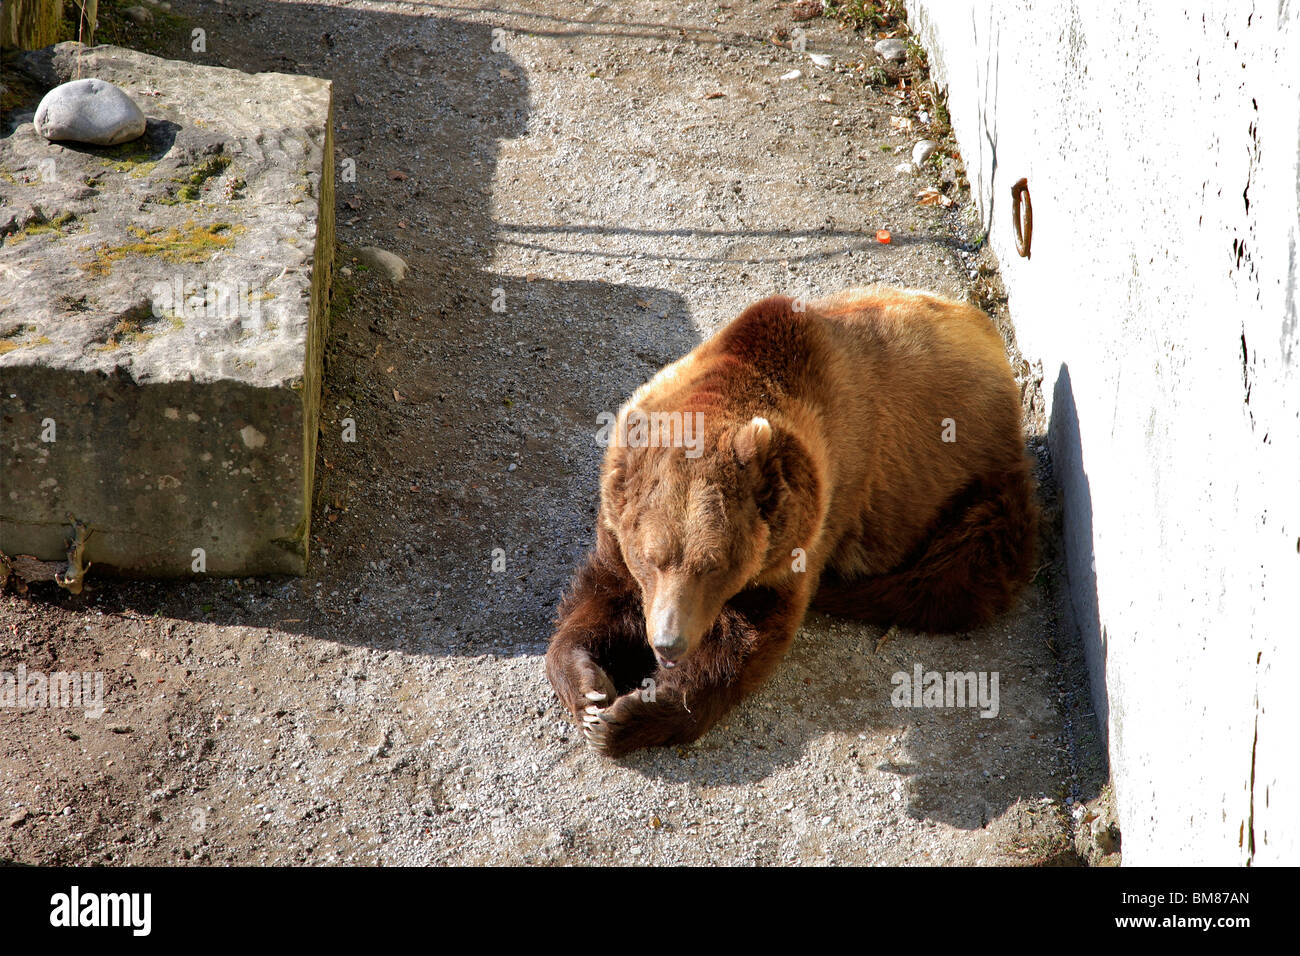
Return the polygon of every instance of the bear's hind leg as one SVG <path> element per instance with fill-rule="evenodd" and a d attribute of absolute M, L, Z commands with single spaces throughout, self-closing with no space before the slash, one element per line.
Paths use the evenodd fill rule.
<path fill-rule="evenodd" d="M 925 632 L 954 632 L 982 626 L 1010 606 L 1017 592 L 1031 578 L 1036 559 L 1038 508 L 1027 462 L 1025 467 L 978 479 L 949 503 L 928 536 L 899 570 L 885 574 L 845 580 L 828 571 L 812 605 L 819 610 Z"/>

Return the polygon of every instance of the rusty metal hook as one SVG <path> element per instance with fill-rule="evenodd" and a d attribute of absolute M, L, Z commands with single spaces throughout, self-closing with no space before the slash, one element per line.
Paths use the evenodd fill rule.
<path fill-rule="evenodd" d="M 1027 178 L 1021 178 L 1011 187 L 1012 201 L 1013 226 L 1017 251 L 1022 257 L 1029 258 L 1031 253 L 1031 247 L 1033 223 L 1032 203 L 1027 184 Z"/>

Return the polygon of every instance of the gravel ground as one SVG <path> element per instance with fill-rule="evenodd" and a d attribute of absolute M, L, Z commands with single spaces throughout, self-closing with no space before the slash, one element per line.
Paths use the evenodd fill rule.
<path fill-rule="evenodd" d="M 1022 377 L 1034 449 L 1049 480 L 1035 376 L 1018 358 L 992 261 L 949 140 L 933 168 L 902 170 L 917 139 L 943 131 L 926 100 L 871 83 L 873 39 L 822 18 L 795 24 L 785 6 L 769 2 L 580 4 L 518 0 L 495 12 L 489 4 L 176 2 L 174 20 L 118 33 L 130 46 L 242 69 L 309 73 L 334 79 L 337 165 L 355 160 L 356 182 L 338 182 L 339 269 L 328 358 L 311 575 L 303 579 L 134 583 L 91 575 L 82 596 L 37 584 L 27 596 L 0 595 L 0 669 L 103 671 L 108 713 L 0 709 L 0 859 L 39 863 L 537 863 L 976 864 L 1077 862 L 1071 823 L 1105 780 L 1081 666 L 1066 620 L 1054 521 L 1046 521 L 1043 569 L 1015 611 L 985 630 L 940 638 L 901 634 L 877 649 L 878 629 L 813 615 L 775 680 L 697 744 L 608 761 L 587 750 L 549 691 L 541 661 L 559 595 L 593 535 L 600 453 L 596 417 L 759 296 L 820 293 L 882 281 L 976 299 L 998 319 Z M 895 709 L 891 674 L 923 669 L 998 672 L 1001 712 L 986 720 L 971 709 Z M 393 251 L 410 266 L 398 285 L 357 259 L 365 245 Z M 772 42 L 798 28 L 832 67 Z M 175 44 L 195 24 L 208 32 L 205 54 Z M 920 205 L 915 194 L 932 185 L 953 204 Z M 355 420 L 356 443 L 341 441 L 344 418 Z"/>

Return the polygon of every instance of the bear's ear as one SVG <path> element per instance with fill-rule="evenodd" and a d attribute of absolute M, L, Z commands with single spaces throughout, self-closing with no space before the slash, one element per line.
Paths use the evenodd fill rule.
<path fill-rule="evenodd" d="M 614 515 L 622 514 L 625 504 L 625 493 L 627 458 L 627 447 L 612 444 L 607 454 L 601 482 L 602 511 Z"/>
<path fill-rule="evenodd" d="M 767 521 L 777 511 L 788 488 L 783 457 L 785 442 L 781 434 L 776 433 L 767 418 L 756 416 L 737 430 L 732 439 L 734 455 L 741 468 L 751 476 L 756 503 L 763 518 Z"/>
<path fill-rule="evenodd" d="M 738 429 L 733 439 L 733 450 L 737 460 L 745 468 L 756 462 L 761 463 L 769 450 L 772 440 L 772 427 L 766 418 L 756 416 Z"/>
<path fill-rule="evenodd" d="M 621 514 L 625 505 L 625 490 L 629 461 L 628 424 L 630 416 L 645 416 L 641 410 L 630 404 L 620 410 L 611 426 L 612 433 L 606 435 L 607 449 L 601 482 L 602 512 L 617 516 Z"/>
<path fill-rule="evenodd" d="M 755 462 L 749 469 L 754 478 L 754 499 L 760 514 L 765 521 L 782 524 L 790 518 L 785 505 L 793 497 L 815 495 L 813 478 L 804 457 L 801 445 L 790 432 L 772 429 L 765 420 L 755 420 L 764 422 L 758 430 L 761 435 L 758 441 Z M 748 427 L 755 427 L 752 421 Z"/>

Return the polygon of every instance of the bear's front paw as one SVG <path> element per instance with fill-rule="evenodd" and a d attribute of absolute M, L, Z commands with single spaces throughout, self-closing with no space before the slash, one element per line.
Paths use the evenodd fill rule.
<path fill-rule="evenodd" d="M 634 717 L 633 708 L 628 702 L 634 695 L 630 694 L 617 698 L 610 705 L 593 699 L 593 703 L 586 707 L 583 716 L 583 731 L 586 742 L 595 751 L 609 757 L 619 757 L 630 750 L 626 744 Z M 639 693 L 636 697 L 639 702 Z"/>
<path fill-rule="evenodd" d="M 595 703 L 607 708 L 617 698 L 617 691 L 613 682 L 606 672 L 585 652 L 578 651 L 562 657 L 548 654 L 547 668 L 552 684 L 565 707 L 576 717 L 581 717 L 586 707 Z"/>
<path fill-rule="evenodd" d="M 618 697 L 608 708 L 596 702 L 586 707 L 583 717 L 583 732 L 588 745 L 598 752 L 609 757 L 619 757 L 636 750 L 670 743 L 681 736 L 680 719 L 685 714 L 671 704 L 649 701 L 642 691 L 638 690 Z"/>

